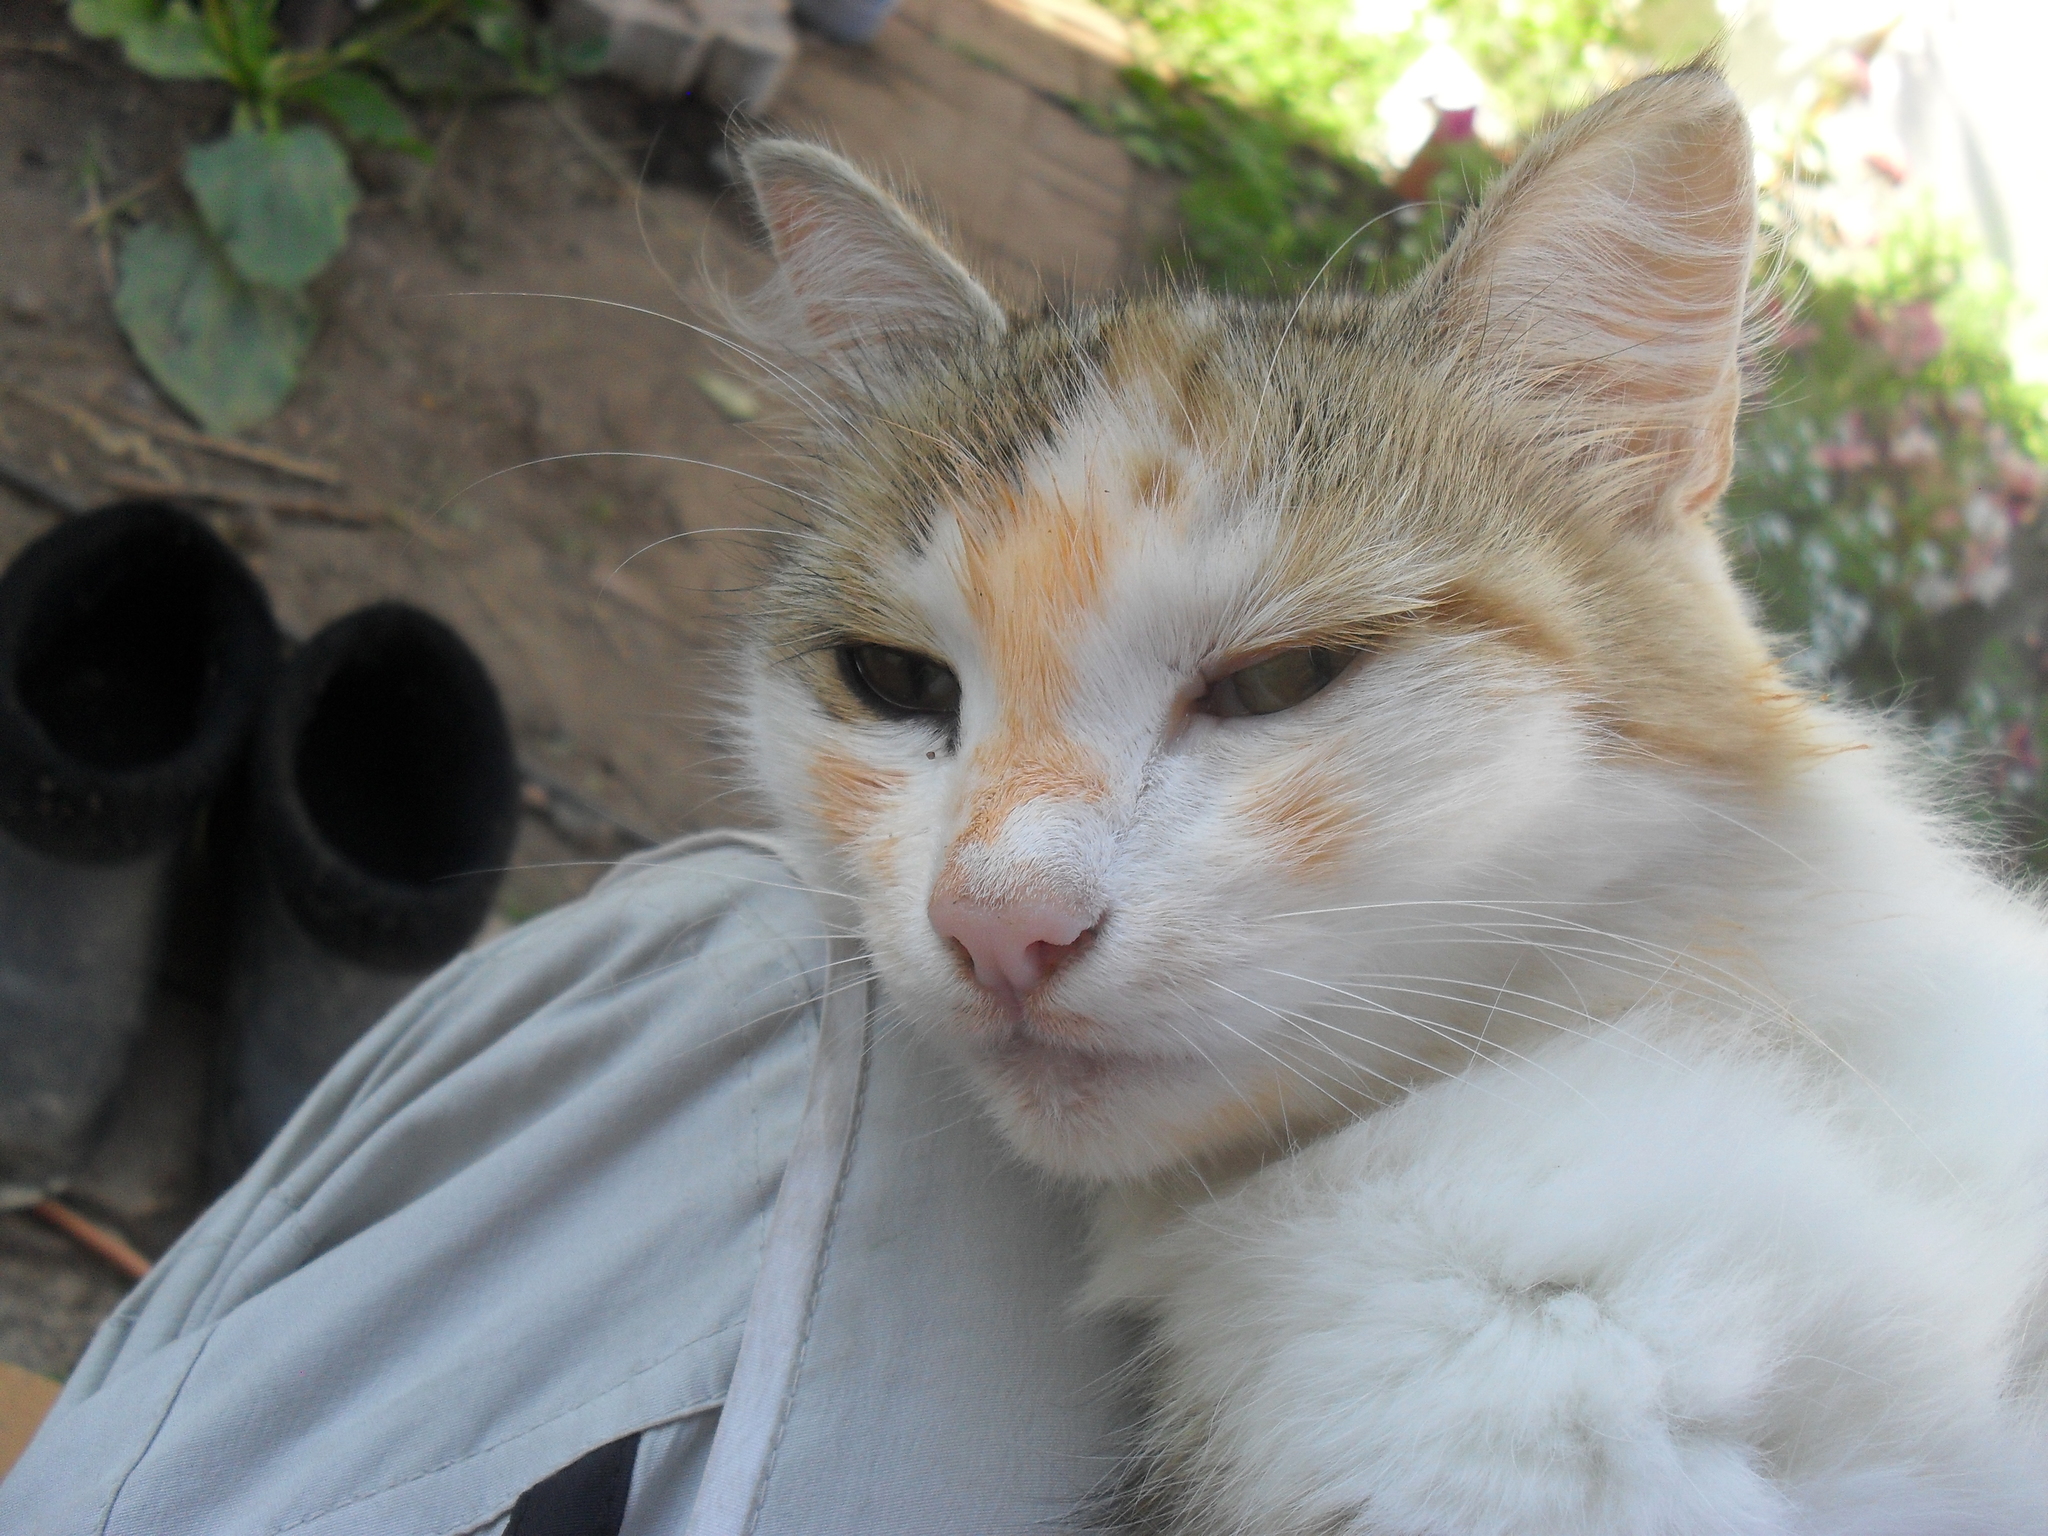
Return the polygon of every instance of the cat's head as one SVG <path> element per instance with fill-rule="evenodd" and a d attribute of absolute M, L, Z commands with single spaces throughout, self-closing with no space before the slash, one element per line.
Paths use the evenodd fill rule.
<path fill-rule="evenodd" d="M 1599 102 L 1525 151 L 1433 268 L 1402 293 L 1256 304 L 1181 292 L 1026 319 L 1010 319 L 905 209 L 828 152 L 787 141 L 756 144 L 745 162 L 781 267 L 766 325 L 805 366 L 795 385 L 818 423 L 815 491 L 771 583 L 746 679 L 752 767 L 813 883 L 846 896 L 896 1013 L 958 1054 L 1016 1146 L 1054 1171 L 1124 1178 L 1328 1123 L 1513 1027 L 1547 983 L 1520 968 L 1519 920 L 1657 885 L 1676 839 L 1697 833 L 1696 785 L 1768 785 L 1805 751 L 1799 717 L 1730 577 L 1709 521 L 1729 473 L 1755 220 L 1750 143 L 1736 100 L 1710 69 L 1644 80 Z"/>

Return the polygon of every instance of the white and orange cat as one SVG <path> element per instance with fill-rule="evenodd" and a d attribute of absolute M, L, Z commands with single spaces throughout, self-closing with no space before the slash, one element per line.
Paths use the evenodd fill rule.
<path fill-rule="evenodd" d="M 905 209 L 825 150 L 763 141 L 745 162 L 781 266 L 760 330 L 798 361 L 823 473 L 769 592 L 746 683 L 753 768 L 811 883 L 844 894 L 896 1013 L 955 1055 L 1022 1156 L 1100 1191 L 1090 1305 L 1149 1319 L 1152 1409 L 1119 1518 L 1183 1536 L 1525 1536 L 2048 1531 L 2048 923 L 1927 810 L 1885 728 L 1788 683 L 1728 567 L 1714 519 L 1730 469 L 1756 223 L 1750 138 L 1728 86 L 1699 66 L 1611 94 L 1527 149 L 1433 267 L 1402 293 L 1262 304 L 1177 292 L 1028 318 L 1008 317 Z"/>

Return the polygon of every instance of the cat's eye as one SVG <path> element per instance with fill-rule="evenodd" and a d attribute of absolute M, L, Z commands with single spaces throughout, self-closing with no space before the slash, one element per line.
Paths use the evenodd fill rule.
<path fill-rule="evenodd" d="M 838 652 L 843 676 L 851 690 L 878 713 L 896 718 L 916 716 L 951 718 L 959 713 L 960 689 L 956 675 L 940 661 L 916 652 L 870 643 L 841 645 Z"/>
<path fill-rule="evenodd" d="M 1292 707 L 1321 691 L 1344 670 L 1357 651 L 1327 647 L 1306 647 L 1275 653 L 1212 682 L 1193 706 L 1199 711 L 1223 718 L 1272 714 Z"/>

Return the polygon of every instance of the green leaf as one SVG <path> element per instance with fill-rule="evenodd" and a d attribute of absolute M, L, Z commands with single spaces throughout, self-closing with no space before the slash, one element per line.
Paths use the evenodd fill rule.
<path fill-rule="evenodd" d="M 523 59 L 530 35 L 530 28 L 520 8 L 506 0 L 491 0 L 484 4 L 473 4 L 470 8 L 470 28 L 480 44 L 493 53 L 515 63 Z"/>
<path fill-rule="evenodd" d="M 242 127 L 215 143 L 188 152 L 184 179 L 232 266 L 252 282 L 282 288 L 298 288 L 324 268 L 345 244 L 349 216 L 360 198 L 344 152 L 327 131 L 309 124 L 278 132 Z"/>
<path fill-rule="evenodd" d="M 290 392 L 315 332 L 314 313 L 301 295 L 245 283 L 193 225 L 143 225 L 130 235 L 122 247 L 115 313 L 139 360 L 166 392 L 210 432 L 239 432 L 273 414 Z"/>
<path fill-rule="evenodd" d="M 449 100 L 462 100 L 517 93 L 519 86 L 518 77 L 506 60 L 452 29 L 434 29 L 403 38 L 381 53 L 377 64 L 410 96 Z"/>
<path fill-rule="evenodd" d="M 279 0 L 208 0 L 205 9 L 219 50 L 237 90 L 246 97 L 265 98 L 265 76 L 277 60 L 278 38 L 274 20 Z"/>
<path fill-rule="evenodd" d="M 129 63 L 140 71 L 163 79 L 225 78 L 226 69 L 199 14 L 183 0 L 72 0 L 69 14 L 73 26 L 87 37 L 118 40 Z"/>
<path fill-rule="evenodd" d="M 386 89 L 367 73 L 352 69 L 335 69 L 301 84 L 293 91 L 294 98 L 312 106 L 330 118 L 345 136 L 357 143 L 425 155 L 426 148 L 409 117 Z"/>
<path fill-rule="evenodd" d="M 543 33 L 540 38 L 553 49 L 556 66 L 564 76 L 577 77 L 598 73 L 605 67 L 609 56 L 609 40 L 601 36 L 589 36 L 565 42 L 553 41 L 553 34 Z"/>

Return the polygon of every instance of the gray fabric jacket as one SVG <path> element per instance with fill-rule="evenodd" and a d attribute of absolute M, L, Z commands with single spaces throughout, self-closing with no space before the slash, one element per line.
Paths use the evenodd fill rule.
<path fill-rule="evenodd" d="M 201 1219 L 103 1327 L 36 1440 L 0 1491 L 0 1532 L 56 1536 L 236 1536 L 500 1531 L 522 1492 L 596 1448 L 639 1432 L 622 1536 L 1043 1531 L 1059 1527 L 1112 1468 L 1129 1340 L 1069 1311 L 1080 1263 L 1078 1210 L 1008 1158 L 958 1084 L 903 1031 L 879 1030 L 864 957 L 835 938 L 766 842 L 719 833 L 686 841 L 624 868 L 590 896 L 455 962 L 398 1007 L 327 1077 L 250 1173 Z"/>

